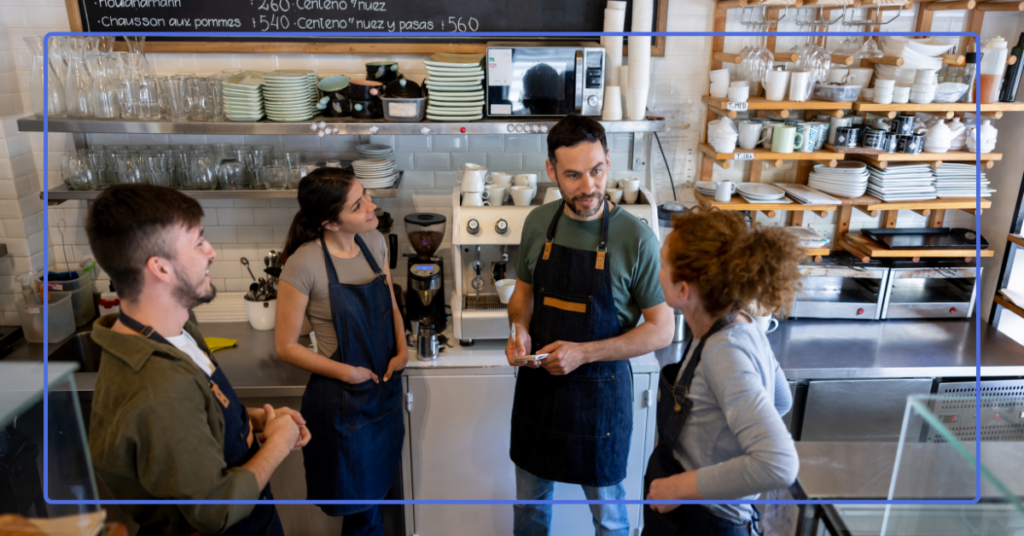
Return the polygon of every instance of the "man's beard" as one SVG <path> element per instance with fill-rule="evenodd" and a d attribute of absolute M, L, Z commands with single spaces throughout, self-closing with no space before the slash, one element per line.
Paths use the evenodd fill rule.
<path fill-rule="evenodd" d="M 577 196 L 572 198 L 566 198 L 566 204 L 573 213 L 582 218 L 587 218 L 593 216 L 602 208 L 603 204 L 599 202 L 594 204 L 592 208 L 588 210 L 577 206 L 577 203 L 585 199 L 592 198 L 599 200 L 603 199 L 603 194 L 597 193 L 593 194 Z"/>
<path fill-rule="evenodd" d="M 209 285 L 210 289 L 207 293 L 203 293 L 200 289 L 205 282 L 205 272 L 201 277 L 199 282 L 193 283 L 184 280 L 182 276 L 178 275 L 173 291 L 175 297 L 180 305 L 188 310 L 200 305 L 211 302 L 216 297 L 216 288 L 211 284 Z M 175 274 L 180 274 L 183 272 L 176 267 Z"/>

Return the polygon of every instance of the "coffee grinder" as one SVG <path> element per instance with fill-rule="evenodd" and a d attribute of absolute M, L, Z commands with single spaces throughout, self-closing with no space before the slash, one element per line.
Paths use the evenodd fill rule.
<path fill-rule="evenodd" d="M 408 259 L 408 288 L 406 298 L 407 313 L 409 322 L 418 322 L 422 327 L 432 324 L 436 333 L 442 333 L 447 325 L 444 284 L 444 268 L 442 258 L 434 256 L 444 239 L 446 227 L 446 217 L 440 214 L 428 213 L 414 213 L 405 217 L 405 226 L 408 236 L 416 254 Z"/>

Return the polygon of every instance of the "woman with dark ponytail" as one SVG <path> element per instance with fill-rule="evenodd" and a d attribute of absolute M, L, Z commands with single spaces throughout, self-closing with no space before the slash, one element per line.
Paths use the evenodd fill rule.
<path fill-rule="evenodd" d="M 383 500 L 391 486 L 399 464 L 404 433 L 400 375 L 408 360 L 402 320 L 392 289 L 386 240 L 376 229 L 375 205 L 352 173 L 335 168 L 321 168 L 301 179 L 298 190 L 299 209 L 290 228 L 284 253 L 285 264 L 280 278 L 275 333 L 276 351 L 280 359 L 312 373 L 302 400 L 302 411 L 314 440 L 304 450 L 308 500 Z M 327 515 L 344 516 L 342 535 L 384 535 L 381 505 L 321 505 Z M 314 352 L 298 341 L 304 317 L 309 319 L 316 335 L 318 351 Z"/>
<path fill-rule="evenodd" d="M 799 260 L 803 254 L 796 239 L 783 229 L 750 226 L 735 212 L 695 210 L 674 220 L 674 228 L 663 244 L 659 279 L 668 305 L 681 310 L 694 338 L 677 364 L 666 366 L 660 374 L 657 408 L 658 442 L 649 460 L 645 480 L 645 496 L 648 500 L 667 501 L 694 500 L 752 500 L 763 492 L 787 487 L 796 479 L 799 463 L 794 443 L 781 418 L 793 404 L 787 381 L 764 333 L 746 311 L 753 304 L 777 314 L 785 314 L 800 286 Z M 759 534 L 757 512 L 750 504 L 655 504 L 644 506 L 644 536 L 665 536 L 679 534 L 730 536 Z"/>

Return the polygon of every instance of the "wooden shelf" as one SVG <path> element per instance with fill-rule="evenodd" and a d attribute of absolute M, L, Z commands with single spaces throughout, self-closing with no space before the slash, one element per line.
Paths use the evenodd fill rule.
<path fill-rule="evenodd" d="M 994 298 L 994 302 L 999 305 L 1012 312 L 1020 317 L 1024 318 L 1024 310 L 1013 303 L 1006 299 L 1002 296 L 997 292 Z"/>
<path fill-rule="evenodd" d="M 920 162 L 924 163 L 939 162 L 974 162 L 978 156 L 984 168 L 989 169 L 994 165 L 994 161 L 1002 160 L 1002 153 L 994 153 L 978 154 L 965 151 L 949 151 L 945 153 L 933 153 L 923 152 L 918 154 L 900 153 L 860 154 L 847 154 L 857 159 L 868 162 L 882 169 L 886 168 L 888 162 Z"/>
<path fill-rule="evenodd" d="M 699 145 L 701 151 L 712 160 L 751 160 L 774 161 L 807 160 L 819 161 L 844 160 L 844 154 L 828 151 L 801 152 L 797 151 L 790 153 L 777 153 L 767 149 L 759 148 L 751 150 L 736 149 L 733 153 L 718 153 L 706 142 Z"/>
<path fill-rule="evenodd" d="M 976 249 L 931 249 L 909 250 L 898 250 L 890 249 L 864 236 L 858 231 L 844 234 L 840 240 L 840 245 L 854 255 L 860 257 L 864 255 L 873 258 L 950 258 L 971 258 L 976 256 Z M 994 257 L 994 251 L 990 249 L 982 249 L 980 257 Z"/>
<path fill-rule="evenodd" d="M 1012 243 L 1018 246 L 1024 247 L 1024 236 L 1020 235 L 1011 234 L 1008 235 L 1008 240 Z"/>
<path fill-rule="evenodd" d="M 694 190 L 694 195 L 700 205 L 706 208 L 714 208 L 727 211 L 761 211 L 771 218 L 775 217 L 776 211 L 823 212 L 828 212 L 837 210 L 837 205 L 806 205 L 794 200 L 790 203 L 750 203 L 736 193 L 729 202 L 721 202 Z"/>
<path fill-rule="evenodd" d="M 788 101 L 769 101 L 762 97 L 757 97 L 751 96 L 747 102 L 747 110 L 789 110 L 793 109 L 804 110 L 848 110 L 852 109 L 854 103 L 850 102 L 837 102 L 814 100 L 800 102 Z M 702 102 L 723 110 L 727 109 L 729 102 L 728 98 L 723 98 L 707 96 L 702 96 Z M 745 104 L 743 103 L 733 103 L 736 104 Z"/>
<path fill-rule="evenodd" d="M 915 201 L 885 202 L 880 201 L 876 204 L 870 204 L 865 207 L 865 210 L 877 210 L 881 211 L 904 210 L 973 210 L 977 208 L 986 209 L 991 207 L 991 201 L 985 198 L 978 200 L 974 198 L 947 198 L 942 199 Z"/>
<path fill-rule="evenodd" d="M 872 102 L 858 101 L 853 103 L 853 110 L 880 114 L 884 113 L 890 118 L 895 117 L 897 112 L 919 112 L 935 114 L 943 113 L 950 117 L 957 112 L 966 112 L 975 113 L 977 109 L 975 103 L 943 103 L 915 104 L 911 103 L 903 104 L 877 104 Z M 992 103 L 992 104 L 980 104 L 982 113 L 1013 112 L 1024 111 L 1024 103 Z"/>

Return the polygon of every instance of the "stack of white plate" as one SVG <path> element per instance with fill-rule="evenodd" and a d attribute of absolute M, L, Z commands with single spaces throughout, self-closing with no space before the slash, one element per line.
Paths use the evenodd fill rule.
<path fill-rule="evenodd" d="M 393 147 L 381 144 L 362 144 L 355 147 L 357 153 L 361 159 L 387 159 L 394 163 L 396 160 Z"/>
<path fill-rule="evenodd" d="M 938 198 L 973 198 L 977 196 L 976 188 L 978 177 L 975 164 L 951 163 L 943 163 L 942 167 L 937 169 L 933 167 L 931 170 L 935 178 L 935 184 Z M 980 176 L 981 197 L 990 197 L 995 190 L 987 187 L 991 184 L 987 179 L 985 171 L 981 171 Z"/>
<path fill-rule="evenodd" d="M 426 112 L 428 120 L 441 121 L 465 121 L 482 119 L 485 97 L 483 84 L 484 74 L 482 64 L 483 54 L 469 54 L 435 53 L 423 62 L 429 74 L 423 85 L 427 88 L 428 105 Z"/>
<path fill-rule="evenodd" d="M 810 205 L 829 205 L 842 203 L 842 201 L 827 194 L 821 192 L 802 184 L 780 183 L 775 183 L 776 186 L 784 190 L 788 196 L 803 204 Z"/>
<path fill-rule="evenodd" d="M 318 98 L 316 86 L 317 78 L 315 71 L 303 70 L 279 70 L 263 75 L 263 92 L 267 116 L 270 120 L 284 122 L 307 121 L 318 113 L 316 106 Z"/>
<path fill-rule="evenodd" d="M 356 160 L 352 162 L 353 169 L 357 178 L 365 188 L 369 189 L 376 188 L 383 188 L 393 185 L 398 176 L 398 172 L 394 161 L 384 158 L 377 158 L 375 159 L 366 159 Z"/>
<path fill-rule="evenodd" d="M 264 100 L 261 87 L 263 83 L 262 75 L 267 74 L 254 71 L 247 71 L 228 78 L 222 82 L 223 92 L 223 104 L 227 118 L 232 121 L 246 122 L 259 121 L 264 117 Z"/>
<path fill-rule="evenodd" d="M 866 164 L 862 162 L 848 161 L 839 161 L 834 169 L 822 164 L 816 164 L 809 176 L 808 186 L 821 192 L 845 198 L 854 198 L 863 196 L 868 187 L 868 180 L 869 176 Z"/>
<path fill-rule="evenodd" d="M 716 190 L 716 185 L 714 181 L 697 181 L 695 184 L 697 191 L 706 196 L 714 197 Z"/>
<path fill-rule="evenodd" d="M 768 184 L 754 183 L 741 183 L 737 185 L 737 192 L 749 203 L 791 203 L 791 201 L 785 198 L 786 192 L 779 188 Z"/>
<path fill-rule="evenodd" d="M 928 164 L 902 163 L 890 163 L 885 169 L 880 169 L 873 166 L 869 167 L 870 177 L 868 187 L 869 194 L 885 202 L 896 201 L 927 200 L 936 199 L 935 179 Z"/>

